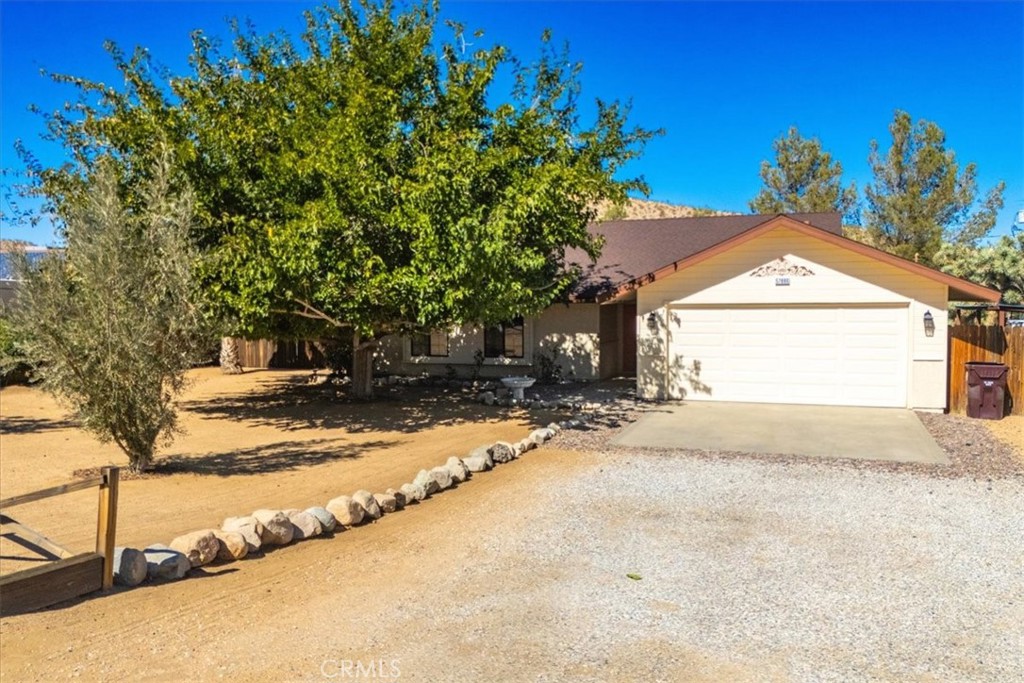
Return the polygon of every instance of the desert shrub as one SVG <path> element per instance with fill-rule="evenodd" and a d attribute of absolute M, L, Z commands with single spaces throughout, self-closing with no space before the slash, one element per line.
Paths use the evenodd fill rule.
<path fill-rule="evenodd" d="M 23 257 L 15 260 L 23 285 L 8 322 L 42 387 L 74 411 L 82 426 L 103 441 L 113 441 L 128 456 L 131 469 L 139 471 L 150 467 L 158 444 L 169 442 L 178 427 L 174 399 L 186 385 L 186 373 L 209 347 L 210 337 L 194 272 L 198 258 L 189 240 L 193 217 L 190 192 L 172 190 L 170 159 L 165 156 L 154 166 L 151 181 L 144 187 L 119 190 L 119 175 L 112 162 L 100 162 L 81 200 L 64 217 L 66 248 L 31 264 Z M 127 192 L 141 194 L 140 208 L 128 209 Z"/>

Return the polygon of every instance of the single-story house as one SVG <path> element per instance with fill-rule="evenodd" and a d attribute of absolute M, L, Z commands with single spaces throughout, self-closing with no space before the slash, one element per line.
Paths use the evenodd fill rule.
<path fill-rule="evenodd" d="M 583 252 L 569 255 L 586 268 L 571 303 L 552 306 L 538 316 L 487 329 L 468 327 L 405 338 L 392 338 L 382 345 L 381 359 L 392 372 L 467 375 L 475 367 L 481 376 L 539 373 L 545 358 L 560 364 L 563 375 L 585 380 L 634 375 L 642 398 L 894 407 L 940 410 L 946 407 L 947 360 L 947 310 L 949 301 L 996 302 L 999 292 L 842 237 L 840 214 L 821 214 L 745 215 L 604 222 L 590 228 L 606 240 L 598 263 L 585 262 Z"/>

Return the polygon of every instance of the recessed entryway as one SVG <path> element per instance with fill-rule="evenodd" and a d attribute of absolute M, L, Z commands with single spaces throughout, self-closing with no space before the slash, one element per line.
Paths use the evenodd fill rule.
<path fill-rule="evenodd" d="M 689 402 L 657 406 L 620 434 L 612 443 L 622 446 L 766 453 L 934 464 L 949 464 L 949 459 L 924 427 L 914 412 L 906 409 L 735 403 Z"/>

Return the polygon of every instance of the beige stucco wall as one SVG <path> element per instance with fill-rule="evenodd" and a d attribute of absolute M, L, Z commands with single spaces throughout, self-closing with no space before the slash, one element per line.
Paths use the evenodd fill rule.
<path fill-rule="evenodd" d="M 947 287 L 927 278 L 787 228 L 779 227 L 721 254 L 638 289 L 638 393 L 645 398 L 666 398 L 665 386 L 693 381 L 693 368 L 669 367 L 666 328 L 672 305 L 903 304 L 907 306 L 909 337 L 908 349 L 907 407 L 938 410 L 946 407 Z M 814 275 L 790 277 L 790 286 L 776 287 L 774 277 L 750 277 L 751 271 L 780 257 L 813 270 Z M 934 337 L 926 336 L 923 323 L 924 311 L 930 311 L 935 321 Z M 647 325 L 647 316 L 653 312 L 660 322 L 653 333 Z"/>
<path fill-rule="evenodd" d="M 592 380 L 598 377 L 599 358 L 598 347 L 599 305 L 595 304 L 572 304 L 551 306 L 538 316 L 524 320 L 524 359 L 485 359 L 479 373 L 484 377 L 499 377 L 517 374 L 532 374 L 535 370 L 535 361 L 537 353 L 554 354 L 563 371 L 563 376 L 584 380 Z M 378 367 L 397 374 L 419 374 L 444 375 L 450 365 L 460 377 L 468 377 L 476 365 L 475 352 L 484 350 L 484 330 L 476 326 L 463 326 L 449 332 L 449 355 L 445 357 L 412 357 L 408 338 L 393 335 L 382 339 L 378 353 Z"/>
<path fill-rule="evenodd" d="M 554 305 L 545 310 L 535 321 L 536 350 L 551 356 L 553 353 L 556 361 L 562 366 L 563 376 L 586 380 L 596 379 L 599 375 L 599 328 L 600 306 L 596 304 Z"/>

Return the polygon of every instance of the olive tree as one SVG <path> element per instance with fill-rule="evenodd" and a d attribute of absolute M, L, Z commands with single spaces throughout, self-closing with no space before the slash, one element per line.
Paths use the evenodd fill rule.
<path fill-rule="evenodd" d="M 103 441 L 112 441 L 127 455 L 132 471 L 142 471 L 151 465 L 158 445 L 171 439 L 176 430 L 175 396 L 186 386 L 186 372 L 209 347 L 206 321 L 194 272 L 198 256 L 189 239 L 193 218 L 192 196 L 188 190 L 174 190 L 169 159 L 165 157 L 150 169 L 150 179 L 137 190 L 133 208 L 128 208 L 115 164 L 101 161 L 83 184 L 79 202 L 64 204 L 63 230 L 66 246 L 31 264 L 22 256 L 16 264 L 22 284 L 8 317 L 21 358 L 30 363 L 43 388 L 72 409 L 84 428 Z"/>

